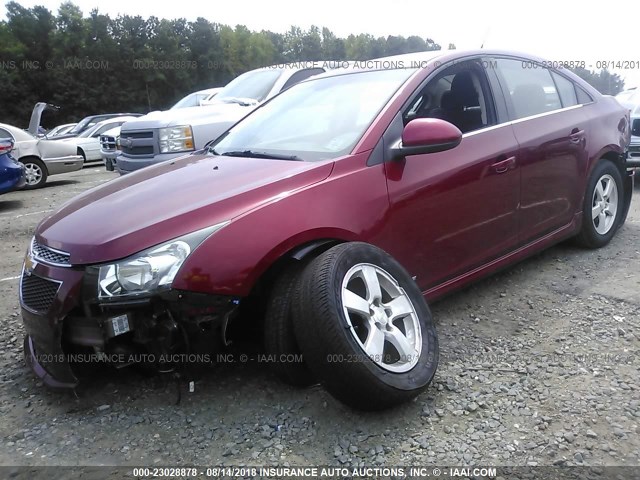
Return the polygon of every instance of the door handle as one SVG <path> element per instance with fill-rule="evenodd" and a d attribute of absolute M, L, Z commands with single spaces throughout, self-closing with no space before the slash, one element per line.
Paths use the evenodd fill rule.
<path fill-rule="evenodd" d="M 512 156 L 493 164 L 491 166 L 494 171 L 499 174 L 504 173 L 515 166 L 516 161 L 516 157 Z"/>
<path fill-rule="evenodd" d="M 576 128 L 574 128 L 569 136 L 570 142 L 575 144 L 579 144 L 582 140 L 584 135 L 584 130 L 580 130 Z"/>

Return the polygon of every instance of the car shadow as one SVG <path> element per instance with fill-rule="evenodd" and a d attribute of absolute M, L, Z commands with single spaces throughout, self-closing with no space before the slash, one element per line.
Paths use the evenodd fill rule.
<path fill-rule="evenodd" d="M 23 207 L 24 203 L 22 200 L 3 200 L 1 196 L 0 199 L 0 213 L 2 212 L 15 210 L 19 209 Z"/>
<path fill-rule="evenodd" d="M 81 183 L 81 182 L 77 180 L 72 180 L 66 179 L 64 180 L 57 180 L 49 181 L 45 184 L 43 188 L 47 189 L 46 188 L 59 186 L 72 185 Z"/>

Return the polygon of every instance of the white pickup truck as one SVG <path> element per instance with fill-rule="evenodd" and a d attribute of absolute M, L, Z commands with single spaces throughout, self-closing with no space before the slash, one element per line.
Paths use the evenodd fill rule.
<path fill-rule="evenodd" d="M 294 64 L 263 68 L 246 72 L 229 83 L 215 96 L 210 105 L 152 112 L 122 125 L 120 136 L 120 153 L 116 160 L 116 168 L 121 175 L 184 155 L 202 148 L 265 101 L 293 85 L 312 76 L 323 73 L 326 69 L 313 63 L 308 67 Z"/>

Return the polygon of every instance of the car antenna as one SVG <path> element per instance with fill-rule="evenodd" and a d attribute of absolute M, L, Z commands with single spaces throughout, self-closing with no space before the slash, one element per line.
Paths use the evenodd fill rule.
<path fill-rule="evenodd" d="M 485 33 L 485 35 L 481 44 L 480 49 L 483 49 L 484 45 L 486 42 L 488 38 L 491 31 L 491 27 L 488 27 Z"/>

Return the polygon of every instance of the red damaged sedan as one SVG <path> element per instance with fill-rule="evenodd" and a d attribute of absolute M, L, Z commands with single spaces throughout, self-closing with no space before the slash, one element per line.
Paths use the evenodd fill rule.
<path fill-rule="evenodd" d="M 26 330 L 25 359 L 36 374 L 52 387 L 73 387 L 79 382 L 74 365 L 77 355 L 100 355 L 120 368 L 141 359 L 163 371 L 178 368 L 180 355 L 221 351 L 234 335 L 243 335 L 258 325 L 264 332 L 265 348 L 279 377 L 297 386 L 318 382 L 342 402 L 359 409 L 383 409 L 414 397 L 433 380 L 438 361 L 438 342 L 427 300 L 431 300 L 572 236 L 587 248 L 604 247 L 626 219 L 634 181 L 625 164 L 630 134 L 628 112 L 613 98 L 604 96 L 567 70 L 546 68 L 543 60 L 507 52 L 482 50 L 469 52 L 436 52 L 369 62 L 366 69 L 334 71 L 293 86 L 240 121 L 204 151 L 128 175 L 80 195 L 43 220 L 37 228 L 24 263 L 19 295 Z"/>

